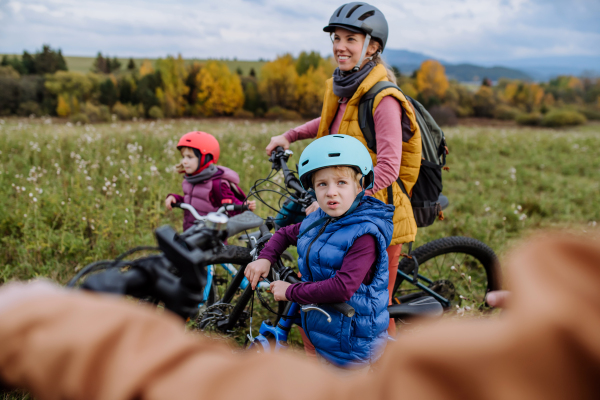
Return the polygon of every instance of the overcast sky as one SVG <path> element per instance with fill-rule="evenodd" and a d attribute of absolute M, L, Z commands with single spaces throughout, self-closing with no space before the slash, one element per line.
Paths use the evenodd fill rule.
<path fill-rule="evenodd" d="M 331 43 L 327 34 L 322 31 L 332 13 L 343 2 L 330 0 L 310 1 L 241 0 L 200 1 L 112 0 L 95 1 L 85 0 L 0 0 L 0 53 L 20 53 L 24 50 L 35 51 L 44 43 L 63 50 L 66 55 L 94 56 L 98 51 L 122 57 L 156 57 L 180 53 L 186 58 L 208 58 L 269 59 L 287 52 L 297 55 L 301 50 L 316 50 L 324 54 L 331 54 Z M 554 56 L 600 56 L 600 0 L 420 0 L 414 1 L 378 0 L 371 3 L 384 12 L 390 27 L 389 48 L 417 51 L 452 62 L 465 61 L 484 63 L 495 63 L 513 59 Z"/>

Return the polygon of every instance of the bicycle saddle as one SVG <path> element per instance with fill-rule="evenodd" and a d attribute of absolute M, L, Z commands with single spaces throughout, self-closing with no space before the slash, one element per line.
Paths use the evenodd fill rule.
<path fill-rule="evenodd" d="M 441 304 L 431 296 L 423 297 L 408 303 L 396 304 L 387 307 L 391 318 L 395 318 L 406 319 L 416 317 L 437 317 L 441 316 L 443 312 L 443 308 Z"/>
<path fill-rule="evenodd" d="M 230 218 L 227 223 L 227 236 L 231 237 L 245 230 L 258 228 L 264 224 L 263 219 L 250 211 L 246 211 L 243 213 Z"/>

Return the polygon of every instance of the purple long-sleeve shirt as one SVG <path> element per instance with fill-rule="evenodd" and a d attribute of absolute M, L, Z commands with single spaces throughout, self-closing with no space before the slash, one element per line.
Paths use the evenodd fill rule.
<path fill-rule="evenodd" d="M 356 239 L 344 257 L 341 267 L 333 278 L 316 282 L 304 282 L 291 285 L 286 291 L 286 299 L 302 304 L 325 303 L 334 303 L 348 301 L 358 289 L 361 283 L 370 284 L 375 273 L 376 249 L 375 237 L 367 234 Z M 299 223 L 280 229 L 274 234 L 260 254 L 259 258 L 265 259 L 273 264 L 289 245 L 296 246 L 301 224 Z"/>

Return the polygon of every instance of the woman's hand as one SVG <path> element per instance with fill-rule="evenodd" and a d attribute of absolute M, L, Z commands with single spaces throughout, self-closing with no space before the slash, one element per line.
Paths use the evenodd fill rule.
<path fill-rule="evenodd" d="M 252 211 L 254 211 L 256 208 L 256 201 L 247 201 L 246 204 L 247 205 L 249 210 Z"/>
<path fill-rule="evenodd" d="M 275 150 L 276 147 L 280 146 L 284 148 L 285 150 L 289 149 L 290 143 L 284 136 L 285 135 L 279 135 L 277 136 L 271 137 L 270 142 L 266 148 L 266 152 L 268 156 L 271 156 L 272 151 Z"/>
<path fill-rule="evenodd" d="M 305 212 L 307 216 L 311 213 L 319 209 L 320 208 L 317 201 L 314 201 L 310 206 L 306 208 Z"/>
<path fill-rule="evenodd" d="M 286 298 L 285 294 L 287 289 L 291 284 L 287 282 L 283 281 L 274 281 L 276 282 L 271 282 L 270 286 L 270 290 L 273 295 L 275 300 L 278 301 L 290 301 Z"/>
<path fill-rule="evenodd" d="M 257 285 L 262 278 L 266 278 L 270 271 L 271 262 L 265 259 L 259 259 L 255 261 L 248 264 L 246 268 L 244 273 L 246 277 L 250 283 L 253 290 L 255 290 Z"/>
<path fill-rule="evenodd" d="M 165 203 L 165 205 L 167 209 L 168 210 L 172 210 L 172 204 L 177 202 L 174 196 L 170 195 L 166 198 Z"/>

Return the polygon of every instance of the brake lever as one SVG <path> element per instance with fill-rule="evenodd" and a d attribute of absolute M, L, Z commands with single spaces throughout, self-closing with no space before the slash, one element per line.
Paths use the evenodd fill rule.
<path fill-rule="evenodd" d="M 331 316 L 325 311 L 314 304 L 310 304 L 306 305 L 301 306 L 301 310 L 307 313 L 307 312 L 314 311 L 318 311 L 325 315 L 327 318 L 327 322 L 330 323 L 331 323 Z"/>

